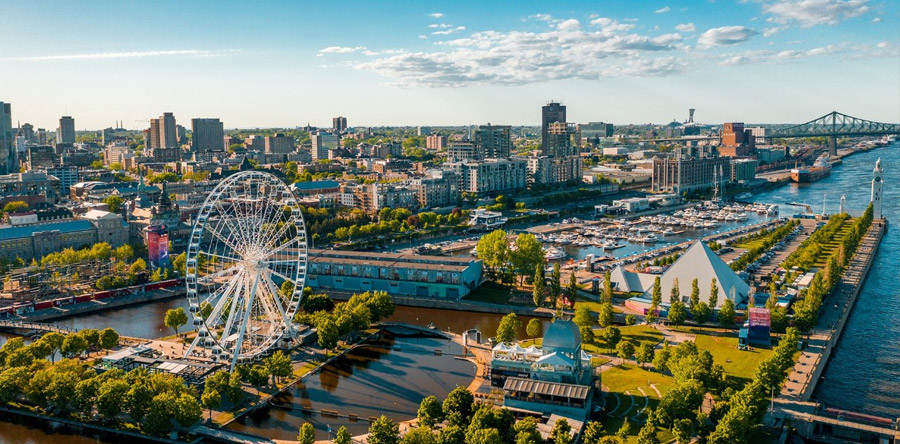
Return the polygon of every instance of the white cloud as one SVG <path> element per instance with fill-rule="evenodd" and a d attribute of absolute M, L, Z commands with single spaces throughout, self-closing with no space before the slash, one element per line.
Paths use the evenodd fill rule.
<path fill-rule="evenodd" d="M 455 33 L 462 31 L 466 29 L 465 26 L 456 26 L 458 27 L 443 30 L 441 31 L 437 31 L 431 33 L 434 35 L 447 35 Z"/>
<path fill-rule="evenodd" d="M 684 33 L 694 32 L 696 31 L 696 27 L 695 27 L 694 23 L 688 23 L 684 24 L 679 24 L 675 26 L 675 29 L 680 32 L 686 32 Z"/>
<path fill-rule="evenodd" d="M 723 27 L 713 28 L 708 30 L 699 36 L 697 41 L 699 47 L 707 48 L 717 46 L 732 45 L 742 43 L 757 34 L 757 31 L 743 26 L 725 26 Z"/>
<path fill-rule="evenodd" d="M 665 6 L 665 7 L 655 10 L 654 13 L 659 14 L 661 14 L 669 12 L 671 9 L 669 6 Z"/>
<path fill-rule="evenodd" d="M 735 54 L 727 54 L 720 65 L 738 65 L 754 63 L 795 61 L 805 59 L 827 56 L 838 56 L 848 59 L 894 57 L 900 55 L 900 47 L 884 42 L 874 45 L 855 45 L 844 42 L 842 43 L 813 48 L 806 50 L 784 50 L 780 51 L 764 50 L 756 50 Z"/>
<path fill-rule="evenodd" d="M 779 27 L 775 27 L 765 28 L 763 31 L 763 37 L 768 38 L 786 29 L 784 28 L 786 27 Z"/>
<path fill-rule="evenodd" d="M 66 60 L 86 60 L 140 58 L 151 57 L 174 56 L 199 57 L 215 57 L 224 56 L 230 53 L 239 52 L 239 50 L 231 49 L 233 50 L 168 50 L 146 51 L 116 52 L 109 52 L 78 54 L 35 56 L 8 58 L 2 60 L 27 61 L 43 61 Z"/>
<path fill-rule="evenodd" d="M 535 32 L 513 31 L 482 31 L 450 40 L 435 42 L 442 50 L 414 52 L 404 51 L 353 64 L 354 69 L 374 72 L 391 79 L 390 84 L 401 87 L 458 87 L 476 84 L 517 85 L 564 79 L 594 79 L 616 76 L 662 76 L 682 72 L 690 68 L 689 61 L 680 54 L 676 57 L 671 54 L 685 50 L 681 34 L 674 33 L 658 35 L 634 33 L 632 24 L 624 24 L 608 18 L 596 18 L 587 24 L 574 19 L 562 20 L 544 15 L 532 18 L 548 23 L 545 30 Z"/>
<path fill-rule="evenodd" d="M 778 0 L 773 3 L 764 5 L 762 10 L 772 16 L 767 21 L 780 24 L 798 23 L 802 27 L 806 28 L 818 25 L 834 25 L 843 20 L 862 15 L 869 11 L 868 0 Z"/>
<path fill-rule="evenodd" d="M 439 23 L 437 24 L 431 24 L 427 26 L 430 28 L 438 28 L 443 29 L 451 27 L 452 25 L 444 23 Z"/>
<path fill-rule="evenodd" d="M 883 20 L 879 17 L 876 17 L 872 19 L 872 23 L 878 23 L 882 21 Z"/>
<path fill-rule="evenodd" d="M 445 15 L 444 14 L 439 12 L 436 12 L 428 14 L 429 17 L 436 18 L 441 18 Z"/>
<path fill-rule="evenodd" d="M 353 53 L 361 50 L 365 50 L 366 48 L 361 46 L 357 47 L 347 47 L 335 46 L 331 46 L 318 50 L 319 54 L 324 54 L 335 53 L 340 54 Z"/>

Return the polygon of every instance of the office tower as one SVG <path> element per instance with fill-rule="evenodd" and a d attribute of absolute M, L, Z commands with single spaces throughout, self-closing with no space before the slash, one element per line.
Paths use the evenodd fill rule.
<path fill-rule="evenodd" d="M 14 139 L 12 131 L 11 104 L 0 102 L 0 172 L 7 174 L 18 172 L 17 163 L 15 152 Z"/>
<path fill-rule="evenodd" d="M 281 133 L 278 133 L 273 136 L 266 136 L 265 141 L 265 154 L 289 154 L 295 151 L 294 140 L 292 137 L 288 137 Z"/>
<path fill-rule="evenodd" d="M 192 129 L 191 148 L 191 152 L 218 151 L 223 151 L 224 132 L 223 123 L 217 118 L 195 118 L 191 120 Z"/>
<path fill-rule="evenodd" d="M 178 146 L 178 136 L 177 125 L 173 113 L 165 113 L 160 117 L 159 130 L 159 139 L 162 147 L 169 148 Z"/>
<path fill-rule="evenodd" d="M 59 126 L 57 130 L 57 145 L 63 144 L 64 145 L 72 145 L 76 142 L 74 119 L 70 116 L 62 116 L 59 121 Z"/>
<path fill-rule="evenodd" d="M 511 126 L 507 125 L 492 125 L 489 123 L 486 125 L 481 125 L 475 133 L 475 144 L 479 147 L 478 151 L 486 158 L 507 158 L 510 154 L 512 144 L 510 136 L 511 130 Z"/>
<path fill-rule="evenodd" d="M 21 126 L 21 130 L 26 139 L 26 143 L 32 144 L 36 143 L 34 127 L 31 123 L 26 123 Z"/>
<path fill-rule="evenodd" d="M 311 152 L 313 160 L 329 159 L 328 154 L 329 149 L 336 149 L 339 145 L 340 139 L 338 135 L 320 131 L 316 131 L 310 135 L 312 147 L 311 148 Z"/>
<path fill-rule="evenodd" d="M 347 121 L 346 117 L 340 116 L 333 118 L 333 131 L 338 134 L 344 131 L 348 128 Z"/>
<path fill-rule="evenodd" d="M 566 122 L 566 107 L 555 102 L 551 102 L 542 107 L 542 126 L 541 130 L 542 140 L 542 152 L 545 156 L 550 154 L 550 148 L 548 142 L 548 137 L 550 124 L 558 122 Z"/>
<path fill-rule="evenodd" d="M 429 126 L 421 126 L 417 127 L 417 135 L 420 136 L 429 136 L 432 132 L 432 128 Z"/>
<path fill-rule="evenodd" d="M 150 127 L 148 131 L 145 131 L 145 146 L 150 149 L 157 148 L 174 148 L 178 147 L 178 131 L 175 119 L 172 113 L 165 113 L 157 119 L 150 119 Z"/>

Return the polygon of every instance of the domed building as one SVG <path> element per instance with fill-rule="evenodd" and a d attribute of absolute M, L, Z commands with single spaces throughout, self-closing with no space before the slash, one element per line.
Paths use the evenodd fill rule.
<path fill-rule="evenodd" d="M 504 387 L 504 407 L 527 413 L 554 413 L 570 418 L 582 421 L 589 415 L 595 392 L 600 390 L 599 377 L 594 377 L 590 356 L 582 350 L 581 336 L 578 326 L 569 319 L 556 319 L 545 332 L 541 347 L 533 346 L 523 347 L 519 344 L 500 343 L 493 348 L 490 373 L 492 385 Z"/>

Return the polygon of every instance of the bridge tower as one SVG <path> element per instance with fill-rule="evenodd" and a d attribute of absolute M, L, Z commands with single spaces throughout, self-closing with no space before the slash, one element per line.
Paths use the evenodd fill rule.
<path fill-rule="evenodd" d="M 828 137 L 828 149 L 829 155 L 834 158 L 837 154 L 837 137 L 835 136 L 830 136 L 832 137 Z"/>
<path fill-rule="evenodd" d="M 876 163 L 873 173 L 871 196 L 871 201 L 873 208 L 873 219 L 882 219 L 883 181 L 883 171 L 880 158 L 879 158 Z"/>

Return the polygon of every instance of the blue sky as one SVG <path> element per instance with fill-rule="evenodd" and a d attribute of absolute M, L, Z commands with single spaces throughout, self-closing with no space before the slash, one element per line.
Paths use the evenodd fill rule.
<path fill-rule="evenodd" d="M 110 2 L 0 1 L 5 18 L 0 34 L 0 100 L 13 104 L 13 119 L 53 129 L 60 114 L 74 115 L 77 129 L 109 127 L 118 119 L 128 128 L 144 128 L 142 121 L 170 110 L 186 126 L 192 117 L 220 117 L 227 127 L 329 125 L 332 116 L 345 115 L 351 125 L 538 124 L 541 104 L 553 99 L 566 104 L 570 122 L 659 123 L 686 118 L 687 108 L 696 108 L 698 121 L 803 122 L 834 110 L 872 120 L 900 122 L 900 2 L 889 0 L 795 0 L 635 1 L 399 2 L 352 1 L 330 2 L 224 2 L 200 1 Z"/>

